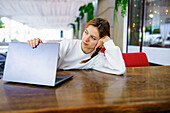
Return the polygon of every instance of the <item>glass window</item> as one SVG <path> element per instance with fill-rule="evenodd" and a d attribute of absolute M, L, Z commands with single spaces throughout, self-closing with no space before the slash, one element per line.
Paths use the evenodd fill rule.
<path fill-rule="evenodd" d="M 168 0 L 146 0 L 145 3 L 145 11 L 144 16 L 145 16 L 144 21 L 145 33 L 144 31 L 143 44 L 144 46 L 153 47 L 157 47 L 170 48 L 170 1 Z"/>
<path fill-rule="evenodd" d="M 147 55 L 149 62 L 153 64 L 164 65 L 170 65 L 170 48 L 170 0 L 129 0 L 128 13 L 128 39 L 127 52 L 131 53 L 134 52 L 145 52 Z"/>
<path fill-rule="evenodd" d="M 141 0 L 132 0 L 131 2 L 131 6 L 130 8 L 131 12 L 129 20 L 130 22 L 129 26 L 130 24 L 130 36 L 128 41 L 128 45 L 134 45 L 138 46 L 140 45 L 139 40 L 139 36 L 141 24 L 140 25 L 141 21 L 141 18 L 140 20 L 141 16 Z"/>
<path fill-rule="evenodd" d="M 141 34 L 142 18 L 141 20 L 142 16 L 142 1 L 140 0 L 130 0 L 129 8 L 128 21 L 128 46 L 127 51 L 130 52 L 139 52 L 140 50 L 141 36 L 140 38 Z M 133 49 L 133 47 L 135 47 L 138 49 Z"/>

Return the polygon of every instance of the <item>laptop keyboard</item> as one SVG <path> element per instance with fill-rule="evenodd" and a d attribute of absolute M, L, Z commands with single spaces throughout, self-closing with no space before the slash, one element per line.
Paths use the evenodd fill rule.
<path fill-rule="evenodd" d="M 56 78 L 56 82 L 62 80 L 64 78 Z"/>
<path fill-rule="evenodd" d="M 0 80 L 3 76 L 2 73 L 1 75 L 0 73 Z"/>
<path fill-rule="evenodd" d="M 57 75 L 56 78 L 56 84 L 58 84 L 67 80 L 73 76 L 70 75 Z"/>
<path fill-rule="evenodd" d="M 0 71 L 0 80 L 3 76 L 3 71 Z"/>

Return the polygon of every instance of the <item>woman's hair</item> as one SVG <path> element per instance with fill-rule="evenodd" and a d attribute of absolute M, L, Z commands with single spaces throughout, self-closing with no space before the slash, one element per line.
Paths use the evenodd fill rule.
<path fill-rule="evenodd" d="M 93 19 L 87 23 L 86 28 L 90 25 L 91 25 L 98 28 L 99 33 L 99 37 L 101 38 L 105 36 L 109 36 L 110 38 L 110 25 L 108 21 L 104 19 L 100 18 L 95 18 Z M 96 50 L 89 59 L 81 61 L 81 63 L 86 63 L 87 62 L 97 55 L 101 49 L 102 48 L 97 48 Z"/>

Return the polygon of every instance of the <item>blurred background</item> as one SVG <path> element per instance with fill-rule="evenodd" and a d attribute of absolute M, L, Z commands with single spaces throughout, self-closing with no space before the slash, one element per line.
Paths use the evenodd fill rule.
<path fill-rule="evenodd" d="M 96 17 L 100 17 L 106 19 L 110 22 L 111 28 L 111 39 L 113 39 L 114 43 L 121 48 L 122 53 L 139 52 L 146 52 L 149 62 L 158 65 L 170 65 L 170 4 L 170 0 L 105 0 L 0 0 L 0 52 L 6 52 L 8 47 L 8 43 L 13 41 L 24 42 L 31 39 L 36 38 L 41 38 L 42 40 L 54 42 L 59 41 L 65 39 L 81 39 L 82 34 L 85 28 L 86 23 L 92 19 Z"/>

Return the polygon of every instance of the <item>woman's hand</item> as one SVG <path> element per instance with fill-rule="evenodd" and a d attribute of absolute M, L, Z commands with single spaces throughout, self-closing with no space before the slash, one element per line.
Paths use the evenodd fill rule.
<path fill-rule="evenodd" d="M 96 48 L 102 48 L 103 44 L 111 39 L 110 38 L 109 36 L 105 36 L 103 37 L 99 40 L 97 46 L 96 44 Z"/>
<path fill-rule="evenodd" d="M 29 40 L 27 41 L 29 45 L 33 48 L 37 47 L 39 44 L 39 43 L 43 43 L 41 39 L 37 38 L 38 39 L 34 38 L 33 40 Z"/>

